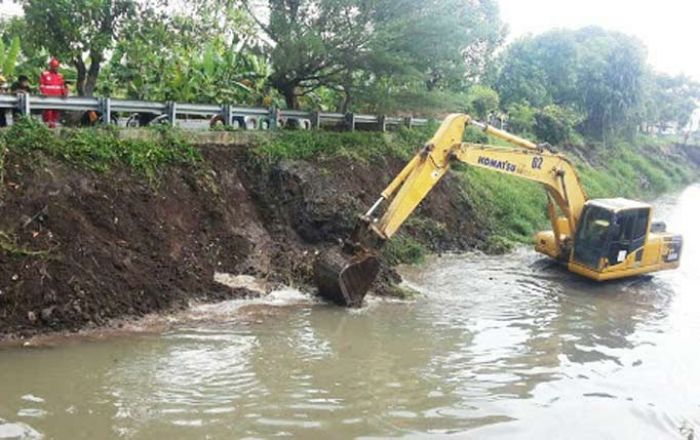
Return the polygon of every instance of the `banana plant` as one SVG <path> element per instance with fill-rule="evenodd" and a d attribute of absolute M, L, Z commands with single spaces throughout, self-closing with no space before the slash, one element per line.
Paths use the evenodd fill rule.
<path fill-rule="evenodd" d="M 14 75 L 19 55 L 21 51 L 21 42 L 19 37 L 15 36 L 11 41 L 9 48 L 6 48 L 5 42 L 0 39 L 0 65 L 2 69 L 2 73 L 6 76 L 9 77 Z"/>

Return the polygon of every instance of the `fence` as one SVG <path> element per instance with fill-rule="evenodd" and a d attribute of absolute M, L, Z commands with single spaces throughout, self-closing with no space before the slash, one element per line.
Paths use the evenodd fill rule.
<path fill-rule="evenodd" d="M 211 126 L 218 124 L 235 128 L 251 130 L 261 130 L 281 128 L 318 129 L 324 126 L 331 126 L 353 131 L 357 129 L 384 131 L 391 127 L 404 126 L 411 127 L 427 125 L 428 118 L 400 117 L 351 113 L 315 112 L 269 108 L 248 107 L 231 104 L 218 105 L 212 104 L 195 104 L 172 102 L 159 102 L 89 97 L 56 97 L 21 95 L 0 95 L 0 111 L 8 112 L 13 110 L 27 116 L 33 111 L 49 109 L 74 112 L 82 112 L 95 111 L 100 117 L 100 122 L 107 124 L 116 124 L 120 121 L 117 115 L 128 116 L 124 124 L 128 126 L 139 126 L 157 124 L 184 125 L 192 122 L 189 117 L 195 117 L 200 123 L 203 119 Z"/>

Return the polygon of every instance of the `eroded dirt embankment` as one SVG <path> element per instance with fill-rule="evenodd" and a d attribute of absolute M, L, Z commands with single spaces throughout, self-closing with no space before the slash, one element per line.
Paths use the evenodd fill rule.
<path fill-rule="evenodd" d="M 271 167 L 252 161 L 244 147 L 207 146 L 203 147 L 204 163 L 198 169 L 169 167 L 156 186 L 122 168 L 99 174 L 69 165 L 39 153 L 27 156 L 9 153 L 6 159 L 3 192 L 0 203 L 0 335 L 26 335 L 49 330 L 69 330 L 106 324 L 110 319 L 184 307 L 191 300 L 215 300 L 251 294 L 244 290 L 233 290 L 213 282 L 215 272 L 254 275 L 275 282 L 302 285 L 311 283 L 311 267 L 316 249 L 330 245 L 348 234 L 357 213 L 365 209 L 404 163 L 390 159 L 371 166 L 340 157 L 319 162 L 283 161 Z M 420 209 L 420 216 L 441 227 L 407 226 L 407 231 L 418 236 L 431 250 L 464 249 L 483 239 L 471 219 L 469 202 L 456 187 L 460 182 L 448 176 Z M 384 271 L 384 278 L 391 277 L 390 271 Z"/>

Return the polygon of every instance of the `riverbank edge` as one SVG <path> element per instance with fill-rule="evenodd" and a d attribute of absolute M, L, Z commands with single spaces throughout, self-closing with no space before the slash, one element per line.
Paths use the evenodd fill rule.
<path fill-rule="evenodd" d="M 312 283 L 311 270 L 315 253 L 350 233 L 356 214 L 364 210 L 429 133 L 415 131 L 396 134 L 294 133 L 279 135 L 215 133 L 219 144 L 197 142 L 200 156 L 195 163 L 162 163 L 149 178 L 120 162 L 96 171 L 45 149 L 17 150 L 10 145 L 4 157 L 1 231 L 12 230 L 10 251 L 6 245 L 0 255 L 0 331 L 3 339 L 22 338 L 42 333 L 106 327 L 112 320 L 183 309 L 193 301 L 210 302 L 252 295 L 245 289 L 232 289 L 212 281 L 215 271 L 252 275 L 274 283 L 295 286 L 308 291 Z M 457 168 L 435 189 L 384 252 L 385 265 L 374 292 L 379 295 L 402 295 L 396 286 L 400 278 L 389 266 L 401 263 L 420 263 L 426 254 L 475 249 L 502 253 L 544 222 L 543 193 L 538 186 L 495 174 Z M 646 150 L 651 162 L 657 163 L 691 160 L 671 145 Z M 608 162 L 593 157 L 582 163 L 584 180 L 594 181 Z M 653 180 L 643 173 L 640 186 L 649 199 L 661 192 Z M 688 163 L 683 171 L 697 179 L 697 165 Z M 680 183 L 666 183 L 661 190 L 675 189 L 688 182 L 683 178 Z M 511 235 L 503 239 L 504 228 L 512 228 Z M 330 142 L 334 150 L 322 153 Z"/>

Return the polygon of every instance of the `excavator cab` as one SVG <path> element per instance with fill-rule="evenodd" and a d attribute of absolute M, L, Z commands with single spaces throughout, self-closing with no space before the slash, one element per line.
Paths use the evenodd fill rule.
<path fill-rule="evenodd" d="M 587 202 L 583 209 L 579 228 L 576 233 L 573 257 L 575 262 L 594 270 L 601 270 L 608 266 L 612 266 L 624 262 L 628 255 L 635 253 L 636 259 L 641 259 L 649 225 L 651 206 L 644 203 L 619 198 L 611 199 L 594 200 Z"/>
<path fill-rule="evenodd" d="M 674 252 L 663 252 L 662 243 L 674 248 L 676 256 L 679 256 L 681 243 L 680 237 L 665 233 L 665 228 L 660 224 L 650 225 L 651 217 L 651 206 L 645 203 L 619 198 L 587 201 L 583 209 L 579 225 L 576 232 L 571 265 L 587 272 L 590 278 L 601 280 L 616 278 L 628 275 L 637 268 L 651 264 L 659 264 L 674 263 Z"/>

